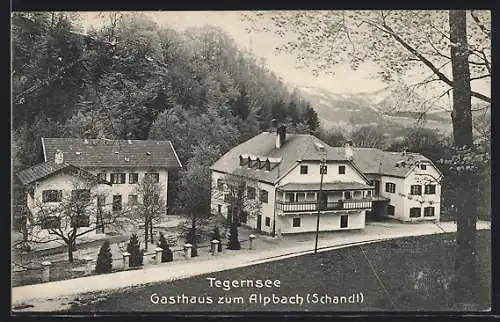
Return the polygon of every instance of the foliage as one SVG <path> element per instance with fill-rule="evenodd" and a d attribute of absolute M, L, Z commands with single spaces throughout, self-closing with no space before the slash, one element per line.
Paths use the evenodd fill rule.
<path fill-rule="evenodd" d="M 372 148 L 376 148 L 383 149 L 385 145 L 385 141 L 383 133 L 378 127 L 372 126 L 363 126 L 353 130 L 351 134 L 351 138 L 354 143 L 356 147 Z"/>
<path fill-rule="evenodd" d="M 171 262 L 173 259 L 173 254 L 169 246 L 168 242 L 165 237 L 163 233 L 164 232 L 160 232 L 158 247 L 162 248 L 162 262 Z"/>
<path fill-rule="evenodd" d="M 100 249 L 98 254 L 97 261 L 95 269 L 96 273 L 100 274 L 105 273 L 110 273 L 112 269 L 112 254 L 110 248 L 110 244 L 109 240 L 105 240 Z"/>
<path fill-rule="evenodd" d="M 129 242 L 127 245 L 126 252 L 130 253 L 129 262 L 129 267 L 133 267 L 142 266 L 143 264 L 143 252 L 140 248 L 140 243 L 136 234 L 135 233 L 131 235 Z"/>

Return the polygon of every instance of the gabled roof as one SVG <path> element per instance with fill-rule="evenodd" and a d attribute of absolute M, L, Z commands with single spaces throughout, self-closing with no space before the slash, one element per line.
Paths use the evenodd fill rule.
<path fill-rule="evenodd" d="M 408 153 L 403 154 L 400 152 L 390 152 L 372 148 L 353 148 L 353 160 L 359 168 L 362 171 L 366 174 L 377 174 L 401 177 L 407 177 L 415 165 L 419 162 L 432 163 L 429 159 L 417 153 Z M 336 148 L 340 150 L 345 148 Z"/>
<path fill-rule="evenodd" d="M 64 163 L 57 164 L 53 161 L 49 161 L 34 166 L 30 168 L 21 171 L 16 175 L 19 179 L 24 185 L 28 185 L 32 183 L 56 174 L 67 169 L 71 170 L 75 170 L 89 178 L 97 180 L 97 176 L 96 176 L 91 173 L 67 163 L 63 162 Z M 110 185 L 108 181 L 98 182 Z"/>
<path fill-rule="evenodd" d="M 57 150 L 62 150 L 64 162 L 72 164 L 78 167 L 155 167 L 178 168 L 182 167 L 177 155 L 170 141 L 140 140 L 118 140 L 96 139 L 61 138 L 42 138 L 42 142 L 45 161 L 54 160 L 55 154 Z"/>
<path fill-rule="evenodd" d="M 212 170 L 228 173 L 235 173 L 240 168 L 239 163 L 239 155 L 256 155 L 262 157 L 281 158 L 281 162 L 270 171 L 258 170 L 252 170 L 252 174 L 254 179 L 274 184 L 278 180 L 295 166 L 298 160 L 307 161 L 321 160 L 323 158 L 330 161 L 348 161 L 343 150 L 342 151 L 333 149 L 319 139 L 311 135 L 305 134 L 287 134 L 286 139 L 280 148 L 276 150 L 276 133 L 263 132 L 233 148 L 212 165 Z M 314 143 L 319 143 L 325 147 L 325 151 L 319 151 Z"/>

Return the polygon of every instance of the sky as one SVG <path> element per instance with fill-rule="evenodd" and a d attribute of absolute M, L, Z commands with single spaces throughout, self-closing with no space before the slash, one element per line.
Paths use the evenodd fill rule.
<path fill-rule="evenodd" d="M 334 75 L 320 75 L 316 77 L 308 68 L 299 68 L 294 55 L 278 54 L 274 50 L 284 39 L 272 33 L 261 32 L 257 33 L 250 33 L 245 29 L 246 25 L 241 18 L 241 12 L 235 11 L 150 11 L 145 13 L 159 25 L 169 27 L 181 31 L 189 27 L 201 27 L 207 25 L 211 25 L 219 27 L 233 37 L 239 48 L 251 50 L 257 56 L 265 59 L 267 67 L 286 83 L 302 87 L 319 87 L 334 93 L 346 94 L 379 92 L 386 96 L 387 92 L 381 91 L 388 86 L 375 76 L 379 68 L 372 64 L 364 64 L 355 72 L 346 65 L 338 64 L 334 69 Z M 98 27 L 105 21 L 98 17 L 99 12 L 81 12 L 82 22 L 85 29 L 91 26 Z M 490 90 L 490 83 L 484 83 L 478 84 L 480 81 L 472 83 L 473 89 L 488 95 Z M 424 67 L 416 73 L 424 78 L 433 74 Z M 441 94 L 443 90 L 439 86 L 434 97 Z M 419 93 L 425 96 L 430 93 Z M 441 102 L 447 105 L 449 102 Z"/>

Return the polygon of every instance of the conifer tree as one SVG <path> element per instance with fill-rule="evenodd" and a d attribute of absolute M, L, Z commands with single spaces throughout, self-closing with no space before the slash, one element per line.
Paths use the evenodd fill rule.
<path fill-rule="evenodd" d="M 130 253 L 129 266 L 131 267 L 135 267 L 143 265 L 143 253 L 140 248 L 140 243 L 136 234 L 135 233 L 131 235 L 130 240 L 127 246 L 127 252 Z"/>
<path fill-rule="evenodd" d="M 95 269 L 96 273 L 101 274 L 106 273 L 110 273 L 112 269 L 112 254 L 110 248 L 110 242 L 107 240 L 105 240 L 100 249 L 97 259 L 96 267 Z"/>
<path fill-rule="evenodd" d="M 162 254 L 162 262 L 168 262 L 173 261 L 173 254 L 169 247 L 168 241 L 166 239 L 163 233 L 161 231 L 160 233 L 158 246 L 163 249 Z"/>

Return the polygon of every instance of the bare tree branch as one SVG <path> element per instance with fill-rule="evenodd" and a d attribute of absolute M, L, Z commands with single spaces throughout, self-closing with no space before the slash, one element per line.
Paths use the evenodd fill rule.
<path fill-rule="evenodd" d="M 491 38 L 491 31 L 481 22 L 479 18 L 474 12 L 474 10 L 472 10 L 471 9 L 470 14 L 474 21 L 476 23 L 483 33 L 485 33 L 490 40 Z"/>

